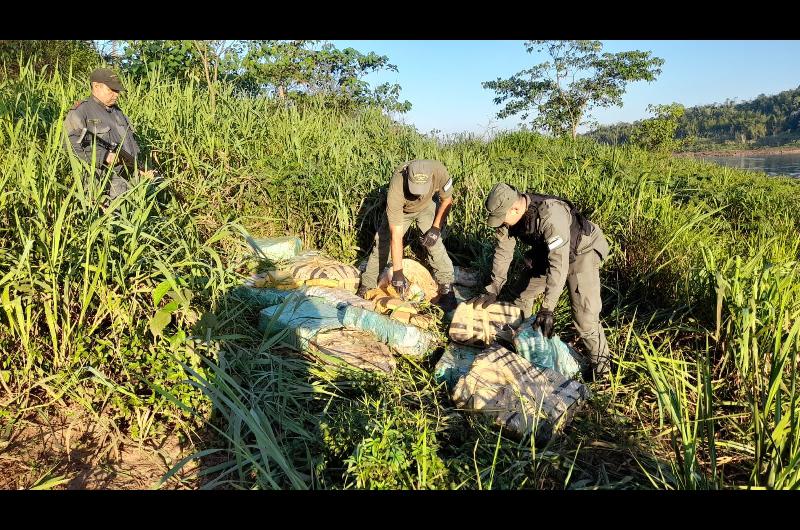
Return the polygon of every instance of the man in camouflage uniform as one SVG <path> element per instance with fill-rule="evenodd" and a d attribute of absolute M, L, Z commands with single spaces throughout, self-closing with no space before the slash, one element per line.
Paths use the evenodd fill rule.
<path fill-rule="evenodd" d="M 456 302 L 452 287 L 454 276 L 453 266 L 441 239 L 441 230 L 452 203 L 452 179 L 441 162 L 433 160 L 413 160 L 394 171 L 387 194 L 386 214 L 376 235 L 374 246 L 369 256 L 366 269 L 362 275 L 358 294 L 363 297 L 368 290 L 376 287 L 379 273 L 386 264 L 390 254 L 393 271 L 391 284 L 404 298 L 409 285 L 402 271 L 403 247 L 403 237 L 414 220 L 423 233 L 422 244 L 428 249 L 428 260 L 439 287 L 439 295 L 432 301 L 447 311 L 455 308 Z M 437 209 L 433 199 L 434 194 L 438 195 L 440 204 Z"/>
<path fill-rule="evenodd" d="M 67 113 L 64 123 L 64 133 L 75 154 L 86 163 L 92 165 L 93 151 L 96 146 L 96 176 L 103 178 L 107 169 L 111 168 L 111 183 L 108 191 L 109 201 L 122 194 L 130 188 L 129 179 L 134 177 L 133 168 L 123 163 L 123 158 L 117 153 L 96 143 L 89 132 L 111 144 L 121 144 L 121 148 L 134 160 L 138 157 L 140 150 L 134 136 L 134 131 L 127 118 L 116 104 L 120 93 L 125 90 L 118 76 L 110 69 L 100 68 L 95 70 L 90 74 L 91 96 L 85 100 L 77 102 Z M 137 171 L 136 176 L 150 175 L 150 172 Z"/>
<path fill-rule="evenodd" d="M 599 268 L 608 255 L 609 245 L 601 229 L 581 215 L 568 200 L 557 197 L 520 192 L 502 182 L 494 186 L 485 203 L 488 214 L 487 224 L 497 230 L 491 282 L 485 289 L 486 293 L 475 298 L 470 302 L 485 306 L 495 301 L 507 279 L 507 273 L 513 257 L 517 239 L 532 247 L 525 255 L 526 270 L 514 301 L 527 318 L 531 315 L 534 298 L 543 293 L 545 298 L 535 318 L 544 336 L 552 337 L 554 324 L 553 312 L 566 283 L 568 287 L 573 318 L 576 330 L 590 354 L 590 372 L 583 375 L 588 379 L 605 375 L 608 370 L 609 352 L 605 334 L 599 318 L 602 305 L 600 290 Z"/>

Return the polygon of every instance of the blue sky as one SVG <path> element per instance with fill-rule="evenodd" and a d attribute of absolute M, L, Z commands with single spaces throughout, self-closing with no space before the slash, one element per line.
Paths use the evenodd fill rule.
<path fill-rule="evenodd" d="M 400 95 L 411 102 L 414 108 L 401 118 L 425 134 L 436 128 L 446 134 L 466 131 L 484 134 L 491 126 L 498 130 L 515 128 L 521 121 L 516 117 L 499 120 L 494 115 L 501 108 L 492 102 L 495 92 L 481 88 L 480 82 L 510 76 L 541 61 L 546 57 L 527 53 L 522 41 L 389 41 L 337 40 L 332 42 L 339 48 L 352 47 L 364 53 L 371 51 L 388 56 L 399 72 L 383 72 L 369 75 L 366 79 L 375 85 L 384 82 L 400 83 L 403 89 Z M 621 107 L 598 109 L 592 114 L 602 124 L 647 118 L 646 105 L 676 102 L 689 106 L 719 102 L 729 99 L 743 100 L 800 86 L 800 41 L 696 41 L 674 40 L 670 41 L 603 41 L 603 51 L 648 50 L 665 60 L 661 75 L 653 83 L 639 82 L 629 84 Z"/>

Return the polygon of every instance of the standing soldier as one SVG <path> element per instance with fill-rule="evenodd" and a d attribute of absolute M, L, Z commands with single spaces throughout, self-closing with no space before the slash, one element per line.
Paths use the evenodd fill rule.
<path fill-rule="evenodd" d="M 109 201 L 122 194 L 130 188 L 129 180 L 134 176 L 134 165 L 140 150 L 134 136 L 134 131 L 127 118 L 116 104 L 121 91 L 125 90 L 118 76 L 110 69 L 100 68 L 95 70 L 90 74 L 91 96 L 85 100 L 77 102 L 66 115 L 64 123 L 64 131 L 75 154 L 91 166 L 94 146 L 96 146 L 96 159 L 97 175 L 102 176 L 106 168 L 111 168 L 111 183 L 108 191 Z M 138 171 L 138 175 L 145 176 L 144 172 Z"/>
<path fill-rule="evenodd" d="M 402 297 L 406 296 L 409 284 L 403 273 L 403 237 L 415 219 L 423 234 L 422 243 L 428 250 L 428 261 L 439 287 L 437 297 L 432 301 L 447 311 L 455 308 L 456 302 L 452 287 L 454 276 L 453 266 L 441 239 L 441 229 L 452 203 L 452 179 L 441 162 L 433 160 L 413 160 L 395 170 L 390 182 L 387 197 L 386 214 L 375 237 L 375 244 L 369 256 L 366 270 L 362 275 L 358 295 L 363 297 L 368 290 L 376 287 L 379 273 L 387 263 L 390 253 L 393 271 L 391 284 Z M 439 204 L 437 209 L 433 199 L 434 194 L 438 194 Z"/>
<path fill-rule="evenodd" d="M 546 337 L 552 337 L 554 324 L 553 313 L 564 286 L 568 286 L 574 325 L 581 339 L 590 354 L 590 371 L 584 375 L 587 380 L 605 375 L 608 370 L 609 352 L 606 337 L 599 318 L 602 305 L 600 290 L 599 268 L 608 255 L 609 249 L 608 243 L 601 229 L 578 212 L 570 201 L 558 197 L 519 192 L 507 184 L 501 183 L 494 186 L 485 203 L 488 214 L 488 225 L 497 230 L 491 282 L 485 289 L 486 293 L 472 299 L 473 306 L 480 304 L 484 307 L 495 301 L 507 279 L 507 272 L 513 257 L 517 239 L 531 247 L 525 255 L 526 270 L 520 286 L 516 290 L 514 303 L 523 311 L 525 318 L 531 317 L 534 298 L 544 292 L 544 299 L 535 320 Z"/>

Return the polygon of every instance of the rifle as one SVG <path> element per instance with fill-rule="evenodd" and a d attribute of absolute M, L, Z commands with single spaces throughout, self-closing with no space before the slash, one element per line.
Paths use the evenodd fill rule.
<path fill-rule="evenodd" d="M 120 148 L 120 144 L 113 142 L 109 142 L 98 136 L 95 132 L 91 131 L 84 127 L 81 132 L 78 142 L 81 146 L 85 147 L 89 141 L 86 137 L 87 133 L 91 135 L 96 140 L 97 144 L 111 152 L 117 153 L 117 159 L 128 169 L 133 173 L 136 163 L 136 159 L 128 152 Z M 153 170 L 153 185 L 156 186 L 162 182 L 162 176 L 159 171 Z M 185 202 L 185 197 L 170 185 L 169 190 L 180 202 Z"/>
<path fill-rule="evenodd" d="M 89 138 L 87 138 L 87 133 L 93 137 L 97 144 L 106 149 L 107 151 L 116 153 L 116 157 L 115 162 L 119 161 L 128 169 L 132 172 L 136 164 L 136 159 L 128 152 L 120 148 L 120 144 L 114 142 L 110 142 L 98 136 L 94 131 L 90 131 L 85 127 L 81 129 L 81 134 L 77 142 L 83 147 L 87 146 L 89 142 Z M 105 157 L 103 157 L 103 162 L 105 162 Z"/>

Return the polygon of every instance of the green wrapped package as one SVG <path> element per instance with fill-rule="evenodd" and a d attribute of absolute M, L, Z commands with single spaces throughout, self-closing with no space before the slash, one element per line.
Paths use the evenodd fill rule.
<path fill-rule="evenodd" d="M 297 297 L 302 295 L 299 291 L 293 290 L 281 290 L 270 288 L 259 288 L 248 286 L 240 286 L 235 288 L 231 292 L 231 299 L 247 303 L 255 308 L 260 309 L 270 306 L 276 305 L 293 296 Z"/>
<path fill-rule="evenodd" d="M 455 343 L 448 343 L 445 348 L 444 353 L 435 366 L 434 373 L 434 378 L 437 384 L 444 382 L 448 391 L 452 391 L 459 379 L 466 375 L 476 356 L 482 351 L 480 348 L 462 345 Z"/>
<path fill-rule="evenodd" d="M 371 332 L 379 340 L 387 344 L 400 354 L 410 356 L 423 356 L 437 341 L 433 334 L 414 325 L 406 324 L 375 312 L 359 307 L 349 305 L 342 308 L 343 314 L 343 322 L 346 326 Z"/>
<path fill-rule="evenodd" d="M 268 260 L 274 262 L 284 261 L 292 258 L 299 254 L 302 250 L 302 243 L 301 239 L 295 236 L 290 236 L 256 239 L 249 235 L 245 237 L 249 244 L 259 258 Z"/>
<path fill-rule="evenodd" d="M 562 341 L 557 335 L 550 338 L 545 338 L 539 329 L 531 327 L 536 318 L 532 318 L 523 322 L 521 326 L 515 332 L 513 341 L 516 352 L 535 366 L 554 370 L 565 377 L 572 378 L 581 371 L 583 360 L 574 349 Z"/>
<path fill-rule="evenodd" d="M 377 340 L 386 344 L 399 354 L 413 356 L 422 356 L 437 342 L 434 335 L 413 325 L 406 324 L 370 310 L 332 298 L 322 298 L 315 296 L 306 296 L 305 292 L 320 292 L 314 289 L 282 290 L 266 288 L 240 287 L 232 292 L 235 298 L 262 309 L 260 324 L 262 330 L 267 326 L 270 318 L 278 312 L 279 304 L 288 299 L 287 307 L 304 300 L 312 300 L 315 306 L 304 306 L 284 316 L 279 317 L 281 324 L 311 326 L 316 330 L 320 326 L 326 326 L 332 323 L 327 319 L 336 318 L 339 326 L 370 332 Z M 313 336 L 301 329 L 298 333 L 297 347 L 302 346 L 302 340 Z M 311 319 L 315 314 L 325 319 L 317 324 Z"/>
<path fill-rule="evenodd" d="M 338 329 L 343 327 L 338 309 L 322 300 L 299 296 L 294 299 L 288 299 L 285 304 L 272 305 L 261 310 L 259 314 L 259 327 L 262 331 L 268 329 L 274 331 L 289 330 L 283 342 L 298 350 L 305 351 L 310 349 L 309 343 L 315 338 L 318 333 Z"/>
<path fill-rule="evenodd" d="M 283 332 L 282 343 L 300 351 L 307 352 L 328 363 L 339 361 L 359 369 L 389 373 L 394 370 L 396 363 L 388 346 L 377 340 L 373 334 L 367 331 L 350 329 L 342 324 L 343 308 L 339 308 L 320 298 L 300 296 L 296 298 L 288 298 L 284 303 L 264 308 L 260 313 L 259 327 L 263 330 L 269 329 L 273 332 Z"/>

